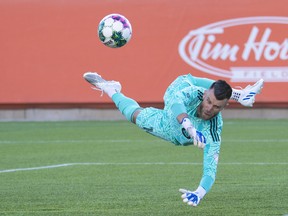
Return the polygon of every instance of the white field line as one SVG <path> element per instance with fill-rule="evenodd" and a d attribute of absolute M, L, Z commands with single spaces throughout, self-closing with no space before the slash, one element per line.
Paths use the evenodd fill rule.
<path fill-rule="evenodd" d="M 87 165 L 105 166 L 109 165 L 116 166 L 121 166 L 140 165 L 197 165 L 202 165 L 202 163 L 198 163 L 180 162 L 173 162 L 169 163 L 161 162 L 150 162 L 144 163 L 146 162 L 140 163 L 104 163 L 98 162 L 92 163 L 86 162 L 88 163 L 69 163 L 53 165 L 43 166 L 38 167 L 22 168 L 10 169 L 4 170 L 0 170 L 0 173 L 6 173 L 22 171 L 30 171 L 46 169 L 52 169 L 62 167 L 72 166 Z M 270 162 L 272 163 L 267 162 L 249 163 L 231 162 L 233 163 L 219 163 L 219 166 L 224 165 L 261 165 L 259 166 L 268 165 L 288 165 L 288 162 Z"/>
<path fill-rule="evenodd" d="M 152 143 L 159 142 L 165 142 L 165 141 L 158 139 L 160 140 L 152 140 L 154 141 L 148 140 L 102 140 L 96 139 L 94 140 L 33 140 L 29 141 L 13 140 L 0 140 L 0 144 L 20 144 L 24 143 L 31 144 L 44 144 L 63 143 L 100 143 L 122 143 L 141 142 L 154 142 Z M 222 141 L 226 143 L 253 143 L 257 142 L 264 143 L 278 143 L 287 142 L 288 144 L 288 139 L 223 139 Z"/>
<path fill-rule="evenodd" d="M 39 140 L 23 141 L 19 141 L 13 140 L 15 141 L 4 140 L 0 140 L 0 144 L 19 144 L 23 143 L 32 144 L 42 144 L 65 143 L 81 143 L 85 142 L 90 143 L 125 143 L 136 142 L 133 140 L 100 140 L 96 139 L 94 140 Z M 143 140 L 136 140 L 139 141 L 145 141 Z"/>

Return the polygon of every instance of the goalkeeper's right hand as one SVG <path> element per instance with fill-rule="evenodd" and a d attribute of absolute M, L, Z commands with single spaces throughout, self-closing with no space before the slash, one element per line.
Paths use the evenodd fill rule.
<path fill-rule="evenodd" d="M 196 130 L 193 126 L 191 122 L 188 118 L 184 118 L 181 123 L 184 129 L 186 130 L 189 135 L 189 136 L 193 138 L 193 144 L 199 148 L 203 149 L 205 147 L 206 143 L 206 139 L 204 135 L 199 131 Z"/>

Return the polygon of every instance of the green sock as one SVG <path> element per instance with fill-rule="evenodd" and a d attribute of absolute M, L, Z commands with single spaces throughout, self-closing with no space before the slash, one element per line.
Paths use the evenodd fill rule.
<path fill-rule="evenodd" d="M 128 120 L 132 122 L 132 118 L 135 111 L 140 108 L 139 104 L 134 100 L 125 96 L 121 93 L 115 93 L 112 97 L 112 99 L 116 106 L 119 110 L 126 118 Z"/>

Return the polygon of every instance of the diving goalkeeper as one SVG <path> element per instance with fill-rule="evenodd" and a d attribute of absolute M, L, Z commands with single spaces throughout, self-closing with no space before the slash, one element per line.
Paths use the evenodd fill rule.
<path fill-rule="evenodd" d="M 137 102 L 121 93 L 121 84 L 116 81 L 107 81 L 98 74 L 94 72 L 88 72 L 83 75 L 84 79 L 94 86 L 94 89 L 99 90 L 107 94 L 112 100 L 121 113 L 130 121 L 149 133 L 166 140 L 176 145 L 193 145 L 203 149 L 203 173 L 198 188 L 192 191 L 184 189 L 178 189 L 182 193 L 181 197 L 189 206 L 197 206 L 204 197 L 210 190 L 215 181 L 221 142 L 221 135 L 223 123 L 221 112 L 231 99 L 235 100 L 245 106 L 252 106 L 254 102 L 256 94 L 260 93 L 264 83 L 263 78 L 252 86 L 248 86 L 244 89 L 233 89 L 225 80 L 218 80 L 216 81 L 204 78 L 195 77 L 190 74 L 180 76 L 169 85 L 164 95 L 164 109 L 159 109 L 151 107 L 144 108 L 139 106 Z"/>

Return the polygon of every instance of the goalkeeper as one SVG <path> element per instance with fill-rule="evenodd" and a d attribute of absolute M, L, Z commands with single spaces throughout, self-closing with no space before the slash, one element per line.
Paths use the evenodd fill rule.
<path fill-rule="evenodd" d="M 84 79 L 94 86 L 94 89 L 99 90 L 107 94 L 113 101 L 121 113 L 130 121 L 151 134 L 171 142 L 177 145 L 193 145 L 203 149 L 203 174 L 197 189 L 193 191 L 182 189 L 178 190 L 182 193 L 181 199 L 189 205 L 196 206 L 210 190 L 215 180 L 220 149 L 221 141 L 221 134 L 223 123 L 222 117 L 220 112 L 228 103 L 229 99 L 235 100 L 246 106 L 252 106 L 254 102 L 256 94 L 258 94 L 263 86 L 263 79 L 260 80 L 252 86 L 247 86 L 244 90 L 232 89 L 226 81 L 222 80 L 214 81 L 209 79 L 196 77 L 189 74 L 180 76 L 170 84 L 164 95 L 164 109 L 157 109 L 152 107 L 144 108 L 140 107 L 136 101 L 126 96 L 121 93 L 121 83 L 114 81 L 105 81 L 99 74 L 92 72 L 88 72 L 83 75 Z"/>

